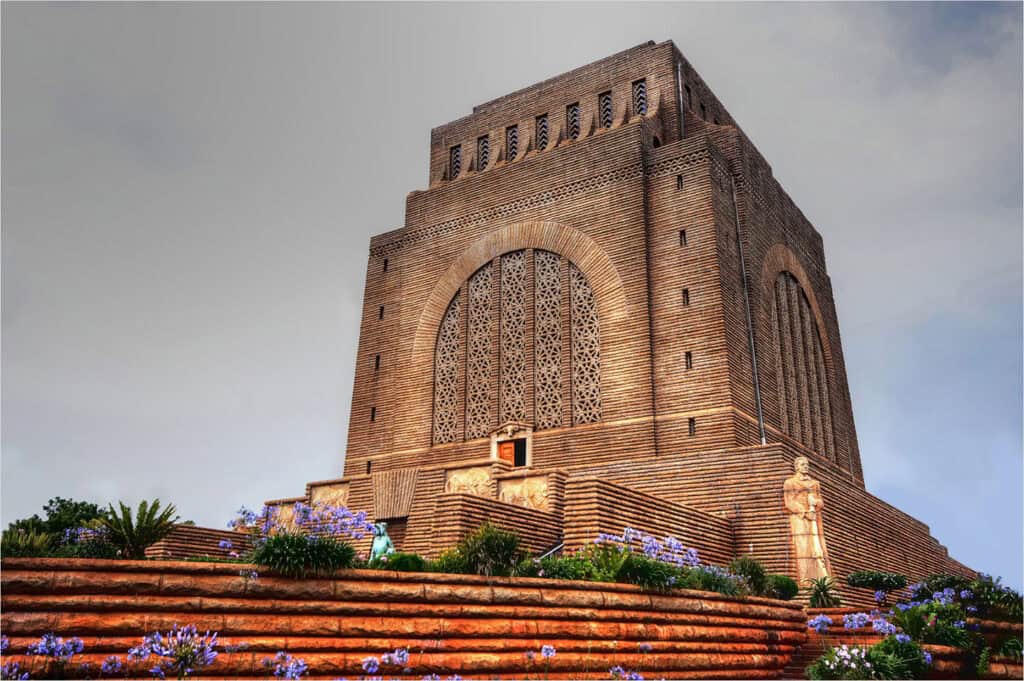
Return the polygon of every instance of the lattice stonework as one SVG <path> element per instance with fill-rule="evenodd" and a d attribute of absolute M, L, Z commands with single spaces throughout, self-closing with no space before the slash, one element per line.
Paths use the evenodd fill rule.
<path fill-rule="evenodd" d="M 592 423 L 601 420 L 600 361 L 600 332 L 596 301 L 589 283 L 582 271 L 570 263 L 571 341 L 572 375 L 572 403 L 574 424 Z"/>
<path fill-rule="evenodd" d="M 535 378 L 536 430 L 557 427 L 562 424 L 562 384 L 560 359 L 562 346 L 561 329 L 561 297 L 560 258 L 557 254 L 537 250 L 535 254 Z"/>
<path fill-rule="evenodd" d="M 493 321 L 492 302 L 493 265 L 489 263 L 470 278 L 468 287 L 467 340 L 466 439 L 488 436 L 492 427 L 491 411 L 490 407 L 492 390 L 490 379 L 491 371 L 491 345 Z"/>
<path fill-rule="evenodd" d="M 526 255 L 525 251 L 517 251 L 501 256 L 501 339 L 500 348 L 501 356 L 500 415 L 499 422 L 504 423 L 510 421 L 526 421 L 525 383 L 526 379 Z"/>
<path fill-rule="evenodd" d="M 435 353 L 435 369 L 433 442 L 437 444 L 455 441 L 458 437 L 459 353 L 461 342 L 460 307 L 460 298 L 457 294 L 451 302 L 440 325 Z"/>

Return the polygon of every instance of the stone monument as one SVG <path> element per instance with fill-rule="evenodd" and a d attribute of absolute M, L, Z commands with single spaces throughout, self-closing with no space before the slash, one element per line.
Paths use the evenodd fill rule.
<path fill-rule="evenodd" d="M 821 510 L 824 505 L 820 490 L 819 482 L 809 476 L 809 461 L 807 457 L 800 456 L 795 459 L 794 464 L 795 473 L 784 482 L 784 502 L 788 512 L 798 581 L 802 583 L 814 579 L 832 576 L 824 536 Z"/>

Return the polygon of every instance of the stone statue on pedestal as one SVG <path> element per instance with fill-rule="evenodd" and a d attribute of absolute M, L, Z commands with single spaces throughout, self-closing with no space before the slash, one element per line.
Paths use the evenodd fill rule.
<path fill-rule="evenodd" d="M 805 457 L 797 457 L 794 462 L 795 474 L 784 482 L 784 502 L 788 512 L 798 579 L 800 583 L 819 578 L 832 576 L 823 531 L 821 510 L 824 504 L 821 494 L 819 482 L 809 476 L 809 460 Z"/>

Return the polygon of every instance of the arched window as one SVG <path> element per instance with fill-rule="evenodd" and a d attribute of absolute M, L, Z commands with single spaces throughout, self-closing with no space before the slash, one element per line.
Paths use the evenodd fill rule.
<path fill-rule="evenodd" d="M 788 270 L 778 273 L 774 283 L 772 302 L 772 324 L 782 430 L 799 442 L 835 461 L 836 453 L 832 417 L 830 389 L 820 332 L 806 295 L 796 278 Z"/>
<path fill-rule="evenodd" d="M 438 331 L 434 370 L 434 444 L 486 437 L 498 426 L 511 421 L 531 423 L 537 431 L 601 420 L 600 361 L 600 330 L 595 297 L 584 273 L 566 259 L 551 251 L 527 249 L 504 253 L 473 273 L 452 299 Z"/>

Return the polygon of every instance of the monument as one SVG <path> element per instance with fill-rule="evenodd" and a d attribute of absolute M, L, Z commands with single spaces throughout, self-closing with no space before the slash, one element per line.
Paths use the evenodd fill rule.
<path fill-rule="evenodd" d="M 475 107 L 469 115 L 431 130 L 428 188 L 407 196 L 405 225 L 371 239 L 347 445 L 341 477 L 309 483 L 303 495 L 267 503 L 339 499 L 385 523 L 396 549 L 433 556 L 486 520 L 517 530 L 536 551 L 575 547 L 627 525 L 659 536 L 672 535 L 713 563 L 752 553 L 773 570 L 804 578 L 870 568 L 900 572 L 914 578 L 933 572 L 968 572 L 929 533 L 928 527 L 865 490 L 838 322 L 821 236 L 773 176 L 771 167 L 730 113 L 672 42 L 649 42 Z"/>

